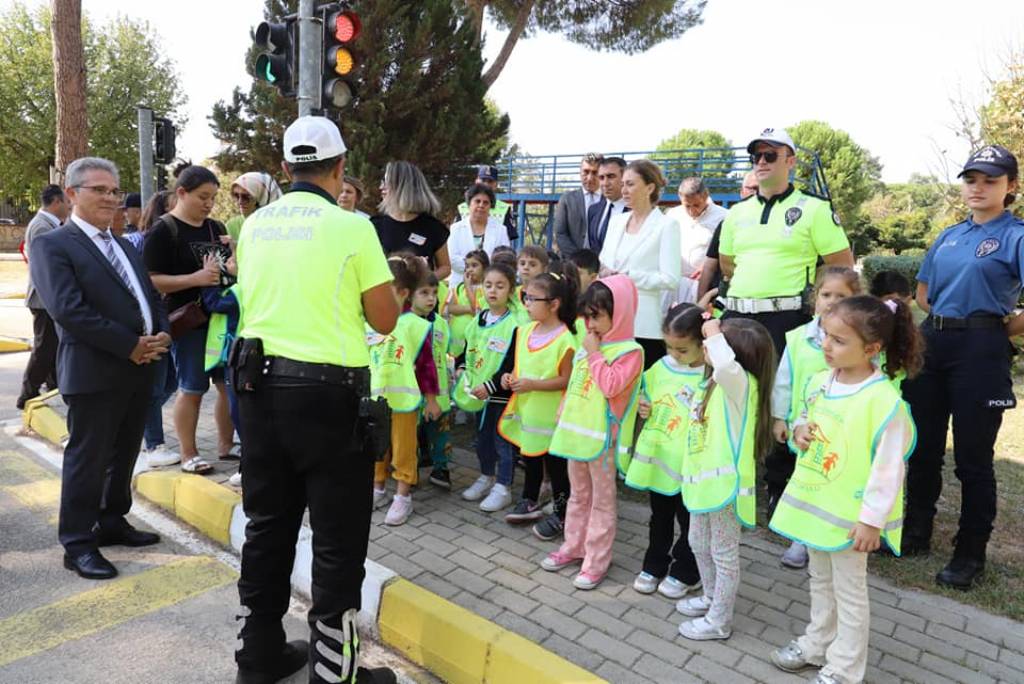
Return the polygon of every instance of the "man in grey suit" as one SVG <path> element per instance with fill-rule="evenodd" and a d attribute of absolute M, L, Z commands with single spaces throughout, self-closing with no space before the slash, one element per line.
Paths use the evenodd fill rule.
<path fill-rule="evenodd" d="M 600 201 L 602 197 L 599 191 L 599 168 L 603 158 L 601 154 L 591 153 L 584 156 L 580 165 L 580 173 L 581 187 L 562 194 L 555 208 L 554 223 L 554 234 L 557 247 L 563 259 L 570 259 L 577 251 L 589 247 L 587 211 L 592 205 Z"/>
<path fill-rule="evenodd" d="M 16 403 L 18 410 L 23 409 L 26 401 L 38 395 L 44 382 L 50 389 L 56 388 L 55 369 L 58 339 L 54 325 L 36 289 L 30 272 L 27 286 L 25 304 L 32 314 L 34 335 L 32 352 L 24 373 L 22 389 Z M 67 218 L 70 211 L 70 205 L 62 189 L 57 184 L 44 187 L 41 196 L 41 208 L 28 224 L 24 240 L 26 258 L 32 260 L 31 247 L 35 238 L 60 227 Z"/>

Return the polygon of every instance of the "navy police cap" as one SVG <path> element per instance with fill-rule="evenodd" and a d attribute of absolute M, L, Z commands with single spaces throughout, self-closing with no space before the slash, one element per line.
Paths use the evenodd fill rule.
<path fill-rule="evenodd" d="M 969 171 L 978 171 L 992 177 L 996 177 L 1005 175 L 1016 176 L 1018 172 L 1018 161 L 1009 150 L 999 145 L 988 145 L 974 152 L 969 158 L 958 177 L 962 176 Z"/>

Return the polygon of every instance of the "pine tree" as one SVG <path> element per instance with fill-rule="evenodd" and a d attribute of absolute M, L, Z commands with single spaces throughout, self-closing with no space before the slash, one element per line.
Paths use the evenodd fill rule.
<path fill-rule="evenodd" d="M 445 210 L 451 210 L 474 175 L 473 164 L 493 162 L 507 144 L 508 117 L 497 112 L 485 98 L 486 89 L 480 76 L 483 64 L 472 21 L 449 0 L 422 0 L 412 3 L 401 0 L 380 0 L 360 6 L 363 30 L 359 43 L 362 83 L 354 104 L 339 113 L 340 125 L 350 151 L 347 171 L 362 178 L 367 188 L 367 207 L 375 204 L 384 167 L 388 161 L 404 159 L 418 164 L 444 201 Z M 254 170 L 279 171 L 283 131 L 296 115 L 295 101 L 280 98 L 274 88 L 254 79 L 247 93 L 236 87 L 230 103 L 218 102 L 210 118 L 211 129 L 226 147 L 215 159 L 222 169 L 233 173 Z M 296 10 L 297 0 L 267 0 L 266 17 L 280 17 Z M 255 55 L 246 55 L 250 70 Z"/>

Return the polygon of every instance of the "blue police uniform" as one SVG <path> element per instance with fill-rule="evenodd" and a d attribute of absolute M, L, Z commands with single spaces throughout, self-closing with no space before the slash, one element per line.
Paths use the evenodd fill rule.
<path fill-rule="evenodd" d="M 925 365 L 920 375 L 904 384 L 904 395 L 910 404 L 918 431 L 918 443 L 908 463 L 907 510 L 904 531 L 904 548 L 916 552 L 927 551 L 942 484 L 941 471 L 949 420 L 952 415 L 956 474 L 962 485 L 961 513 L 954 558 L 971 558 L 983 565 L 985 548 L 996 516 L 996 485 L 993 467 L 994 445 L 1005 409 L 1016 406 L 1010 371 L 1013 349 L 1006 334 L 1005 321 L 1015 307 L 1021 294 L 1024 259 L 1024 222 L 1007 212 L 981 225 L 970 219 L 944 230 L 928 252 L 916 278 L 927 285 L 930 314 L 921 327 L 926 344 Z"/>

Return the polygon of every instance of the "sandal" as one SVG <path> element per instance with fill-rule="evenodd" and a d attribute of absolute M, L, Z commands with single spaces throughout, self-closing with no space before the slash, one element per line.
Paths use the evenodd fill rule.
<path fill-rule="evenodd" d="M 206 475 L 213 472 L 214 468 L 211 464 L 207 462 L 199 456 L 195 456 L 181 464 L 181 469 L 183 472 L 201 475 Z"/>

